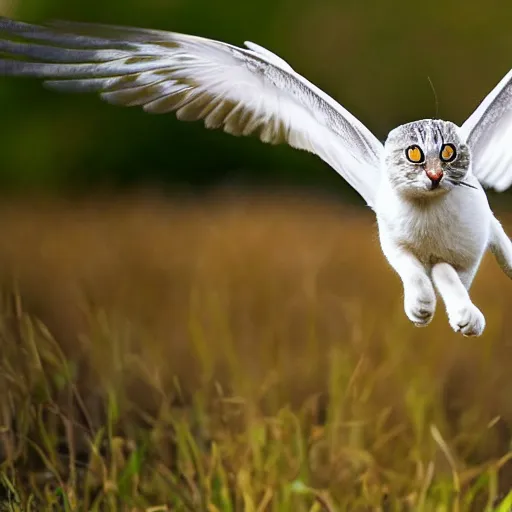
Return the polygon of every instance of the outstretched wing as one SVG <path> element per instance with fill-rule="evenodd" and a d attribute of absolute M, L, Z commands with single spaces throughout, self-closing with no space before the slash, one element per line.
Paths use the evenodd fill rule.
<path fill-rule="evenodd" d="M 328 163 L 356 189 L 371 207 L 380 176 L 379 170 L 382 145 L 364 125 L 335 101 L 297 73 L 282 59 L 254 43 L 246 43 L 247 50 L 224 43 L 193 36 L 167 32 L 102 25 L 59 23 L 42 27 L 0 18 L 0 75 L 42 77 L 50 87 L 63 91 L 98 92 L 107 102 L 128 106 L 139 105 L 147 112 L 162 113 L 174 111 L 179 119 L 191 121 L 202 119 L 208 128 L 221 128 L 234 135 L 257 134 L 262 141 L 275 144 L 285 142 L 294 147 L 315 153 Z"/>
<path fill-rule="evenodd" d="M 483 185 L 501 192 L 508 188 L 512 183 L 512 71 L 510 71 L 487 96 L 461 127 L 462 133 L 471 149 L 473 157 L 473 173 Z"/>

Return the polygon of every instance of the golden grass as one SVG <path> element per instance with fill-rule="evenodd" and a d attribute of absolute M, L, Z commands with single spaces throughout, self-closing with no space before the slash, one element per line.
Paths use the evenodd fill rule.
<path fill-rule="evenodd" d="M 0 328 L 0 437 L 6 510 L 206 510 L 210 511 L 431 510 L 492 510 L 512 487 L 511 442 L 512 415 L 511 340 L 507 324 L 512 302 L 512 286 L 490 258 L 486 259 L 471 294 L 488 319 L 484 337 L 470 340 L 450 331 L 441 303 L 431 327 L 415 329 L 403 315 L 400 283 L 381 255 L 372 213 L 344 209 L 336 203 L 294 197 L 221 197 L 195 202 L 151 198 L 83 201 L 13 201 L 0 207 L 0 268 L 4 290 Z M 503 223 L 512 229 L 511 216 Z"/>

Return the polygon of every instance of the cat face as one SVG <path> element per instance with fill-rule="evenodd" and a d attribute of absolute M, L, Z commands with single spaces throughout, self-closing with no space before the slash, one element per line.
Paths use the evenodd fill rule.
<path fill-rule="evenodd" d="M 429 119 L 412 122 L 398 127 L 390 132 L 386 141 L 384 155 L 385 169 L 394 188 L 404 195 L 417 196 L 437 196 L 443 194 L 464 183 L 464 179 L 469 170 L 471 157 L 469 148 L 458 134 L 458 127 L 450 122 Z"/>

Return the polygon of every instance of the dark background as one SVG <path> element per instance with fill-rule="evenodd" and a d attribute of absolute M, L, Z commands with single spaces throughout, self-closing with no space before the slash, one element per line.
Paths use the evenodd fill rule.
<path fill-rule="evenodd" d="M 383 140 L 391 128 L 411 120 L 437 116 L 461 124 L 512 65 L 511 7 L 507 1 L 469 2 L 465 0 L 424 2 L 367 0 L 242 0 L 87 0 L 0 0 L 0 14 L 32 22 L 56 19 L 122 24 L 190 33 L 242 45 L 245 40 L 255 41 L 283 57 L 299 72 L 335 98 Z M 0 139 L 0 186 L 4 191 L 51 190 L 66 191 L 115 190 L 138 187 L 196 192 L 224 186 L 251 187 L 305 186 L 361 201 L 329 167 L 314 156 L 284 146 L 271 147 L 251 138 L 239 139 L 218 131 L 205 130 L 201 122 L 185 123 L 177 121 L 172 114 L 152 116 L 137 108 L 122 108 L 106 104 L 93 95 L 63 95 L 44 89 L 38 80 L 0 78 L 0 107 L 2 128 Z M 437 104 L 429 79 L 437 92 Z"/>

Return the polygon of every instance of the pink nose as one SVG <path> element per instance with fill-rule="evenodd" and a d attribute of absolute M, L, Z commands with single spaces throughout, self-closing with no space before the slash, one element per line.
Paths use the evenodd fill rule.
<path fill-rule="evenodd" d="M 427 169 L 426 172 L 427 176 L 429 177 L 432 182 L 439 182 L 443 176 L 443 172 L 440 168 L 437 168 L 433 169 Z"/>

